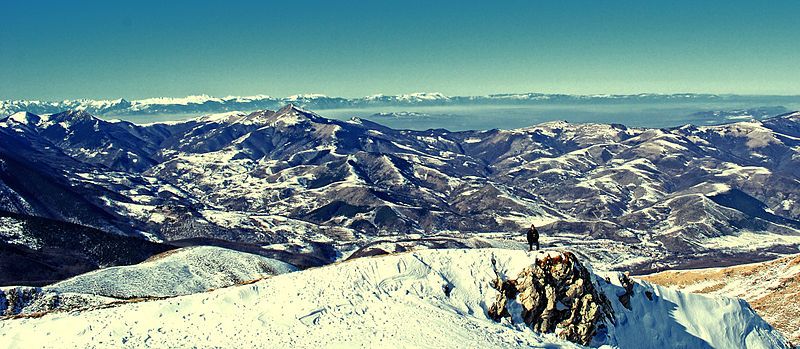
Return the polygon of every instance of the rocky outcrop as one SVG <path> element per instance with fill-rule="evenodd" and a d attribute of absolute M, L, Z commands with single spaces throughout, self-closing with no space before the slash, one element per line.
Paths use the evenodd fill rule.
<path fill-rule="evenodd" d="M 617 296 L 621 304 L 628 310 L 632 310 L 630 302 L 631 298 L 633 295 L 634 281 L 630 278 L 628 273 L 619 273 L 618 276 L 619 283 L 625 292 Z"/>
<path fill-rule="evenodd" d="M 515 279 L 504 280 L 499 275 L 492 286 L 500 292 L 489 310 L 489 316 L 498 322 L 506 318 L 513 322 L 522 321 L 535 331 L 543 333 L 556 333 L 559 337 L 579 344 L 588 345 L 596 338 L 601 342 L 607 332 L 607 321 L 614 321 L 612 308 L 607 299 L 594 287 L 591 274 L 576 258 L 571 252 L 538 252 L 535 262 L 521 271 Z"/>

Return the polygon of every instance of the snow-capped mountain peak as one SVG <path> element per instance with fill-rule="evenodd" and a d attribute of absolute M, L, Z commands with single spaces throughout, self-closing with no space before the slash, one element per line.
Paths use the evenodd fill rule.
<path fill-rule="evenodd" d="M 291 103 L 275 111 L 267 110 L 261 110 L 246 114 L 238 112 L 219 114 L 203 117 L 195 120 L 202 121 L 223 121 L 235 124 L 248 124 L 268 126 L 291 126 L 313 121 L 318 121 L 324 118 L 303 109 Z"/>
<path fill-rule="evenodd" d="M 329 123 L 330 120 L 298 106 L 293 103 L 289 103 L 275 112 L 272 118 L 274 122 L 286 126 L 291 126 L 297 124 L 309 122 L 322 123 Z"/>
<path fill-rule="evenodd" d="M 27 112 L 21 111 L 23 112 L 17 112 L 7 117 L 4 121 L 28 125 L 38 125 L 41 121 L 41 117 L 35 114 Z"/>

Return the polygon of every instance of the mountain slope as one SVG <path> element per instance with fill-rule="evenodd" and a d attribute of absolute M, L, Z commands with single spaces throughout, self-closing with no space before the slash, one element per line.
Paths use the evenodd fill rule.
<path fill-rule="evenodd" d="M 466 343 L 476 346 L 507 347 L 579 347 L 552 334 L 538 334 L 522 323 L 513 324 L 507 320 L 496 322 L 488 316 L 488 307 L 500 293 L 491 286 L 498 277 L 511 279 L 533 263 L 550 266 L 559 265 L 569 259 L 568 254 L 553 251 L 532 255 L 519 251 L 491 250 L 436 250 L 362 259 L 274 277 L 250 284 L 204 293 L 156 301 L 127 303 L 83 312 L 46 314 L 41 317 L 0 321 L 0 344 L 7 347 L 48 346 L 183 346 L 187 338 L 201 339 L 209 346 L 258 346 L 268 337 L 271 346 L 286 347 L 376 346 L 381 345 L 400 346 L 462 347 Z M 612 284 L 592 275 L 588 286 L 605 295 L 616 320 L 601 320 L 608 330 L 600 339 L 606 344 L 627 348 L 669 347 L 673 346 L 775 348 L 787 347 L 781 336 L 762 320 L 743 302 L 725 298 L 684 294 L 644 283 L 634 285 L 629 299 L 623 303 L 618 296 L 626 294 L 626 288 Z M 513 317 L 520 316 L 514 308 L 509 308 Z M 701 321 L 712 318 L 724 321 Z"/>
<path fill-rule="evenodd" d="M 666 271 L 642 277 L 643 279 L 656 284 L 673 287 L 686 292 L 690 292 L 741 298 L 747 300 L 760 315 L 783 333 L 795 343 L 800 343 L 800 308 L 797 304 L 797 298 L 800 294 L 800 256 L 794 255 L 766 262 L 722 268 L 701 269 L 672 271 Z"/>

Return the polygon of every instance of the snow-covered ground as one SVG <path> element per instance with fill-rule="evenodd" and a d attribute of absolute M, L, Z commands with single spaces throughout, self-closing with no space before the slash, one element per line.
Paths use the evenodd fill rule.
<path fill-rule="evenodd" d="M 476 347 L 524 347 L 573 348 L 579 346 L 557 338 L 554 334 L 537 334 L 524 325 L 493 321 L 487 315 L 487 309 L 498 293 L 491 285 L 498 275 L 512 278 L 540 257 L 554 252 L 533 254 L 503 249 L 453 249 L 420 251 L 370 258 L 362 258 L 318 268 L 275 276 L 255 283 L 155 301 L 134 302 L 89 311 L 47 314 L 41 317 L 0 321 L 0 347 L 16 348 L 49 347 L 67 348 L 144 347 L 379 347 L 447 348 Z M 740 300 L 684 293 L 644 283 L 634 286 L 630 311 L 617 300 L 624 289 L 595 276 L 594 283 L 610 300 L 617 321 L 609 327 L 607 345 L 625 348 L 764 348 L 787 347 L 782 337 Z"/>

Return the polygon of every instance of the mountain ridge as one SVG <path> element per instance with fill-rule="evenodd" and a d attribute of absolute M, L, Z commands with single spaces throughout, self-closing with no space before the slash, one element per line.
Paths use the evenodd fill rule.
<path fill-rule="evenodd" d="M 513 240 L 533 222 L 544 230 L 544 242 L 556 246 L 584 246 L 590 259 L 606 267 L 646 271 L 717 260 L 719 256 L 738 254 L 742 260 L 763 260 L 777 253 L 793 253 L 800 242 L 798 178 L 800 174 L 800 112 L 789 113 L 767 119 L 714 126 L 687 126 L 664 129 L 632 128 L 616 124 L 575 124 L 554 121 L 521 129 L 453 132 L 436 128 L 424 131 L 398 130 L 357 118 L 346 121 L 327 119 L 291 103 L 278 110 L 205 116 L 178 122 L 139 125 L 126 122 L 106 122 L 83 112 L 67 112 L 39 118 L 35 125 L 20 123 L 13 118 L 0 121 L 0 185 L 0 203 L 8 211 L 79 223 L 114 233 L 146 237 L 158 241 L 206 238 L 279 246 L 321 242 L 333 245 L 343 255 L 378 238 L 457 233 Z M 54 193 L 72 200 L 43 200 Z M 52 117 L 60 122 L 39 122 Z M 25 113 L 23 120 L 37 119 Z M 35 189 L 46 184 L 47 191 Z"/>

